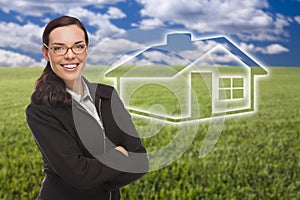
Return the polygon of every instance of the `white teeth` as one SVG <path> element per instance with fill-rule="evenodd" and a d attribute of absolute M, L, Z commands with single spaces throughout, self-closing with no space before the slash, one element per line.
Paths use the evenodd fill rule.
<path fill-rule="evenodd" d="M 76 64 L 70 64 L 66 65 L 63 65 L 63 67 L 71 69 L 74 68 L 78 67 L 77 66 Z"/>

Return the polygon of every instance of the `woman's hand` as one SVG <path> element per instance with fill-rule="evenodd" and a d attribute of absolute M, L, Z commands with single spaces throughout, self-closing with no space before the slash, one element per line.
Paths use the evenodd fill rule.
<path fill-rule="evenodd" d="M 129 157 L 127 150 L 123 147 L 122 146 L 118 146 L 114 148 L 119 151 L 125 155 L 127 157 Z"/>

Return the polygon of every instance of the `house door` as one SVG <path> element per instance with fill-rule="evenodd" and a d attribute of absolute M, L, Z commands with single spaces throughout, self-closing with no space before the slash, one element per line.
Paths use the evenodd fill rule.
<path fill-rule="evenodd" d="M 191 84 L 192 88 L 191 93 L 191 104 L 192 117 L 200 119 L 209 118 L 212 116 L 212 73 L 210 72 L 192 72 L 191 75 Z"/>

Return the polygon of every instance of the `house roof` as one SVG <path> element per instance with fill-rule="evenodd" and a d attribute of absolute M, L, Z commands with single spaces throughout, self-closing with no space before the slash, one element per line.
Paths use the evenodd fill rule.
<path fill-rule="evenodd" d="M 252 58 L 238 48 L 235 44 L 225 37 L 216 37 L 191 41 L 191 33 L 175 33 L 173 34 L 168 34 L 166 44 L 162 45 L 149 47 L 133 57 L 123 62 L 108 72 L 106 73 L 106 77 L 170 77 L 175 75 L 186 68 L 212 49 L 221 44 L 225 48 L 241 62 L 246 66 L 251 68 L 254 75 L 263 75 L 268 74 L 266 70 Z M 147 62 L 147 59 L 151 59 L 153 62 Z M 197 56 L 193 58 L 191 55 Z"/>

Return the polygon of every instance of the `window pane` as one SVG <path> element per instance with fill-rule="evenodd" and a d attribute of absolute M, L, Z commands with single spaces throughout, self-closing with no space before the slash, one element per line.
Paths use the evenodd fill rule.
<path fill-rule="evenodd" d="M 219 100 L 231 99 L 231 90 L 229 89 L 223 89 L 219 90 Z"/>
<path fill-rule="evenodd" d="M 244 79 L 242 78 L 233 78 L 233 87 L 244 87 Z"/>
<path fill-rule="evenodd" d="M 230 88 L 231 86 L 231 79 L 229 78 L 220 78 L 219 81 L 219 88 Z"/>
<path fill-rule="evenodd" d="M 244 98 L 244 90 L 242 89 L 233 89 L 233 99 L 240 98 Z"/>

